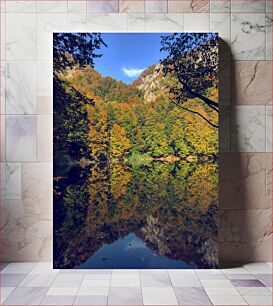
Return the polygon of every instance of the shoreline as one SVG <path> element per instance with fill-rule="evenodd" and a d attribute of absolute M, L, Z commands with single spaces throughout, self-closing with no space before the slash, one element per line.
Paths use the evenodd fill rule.
<path fill-rule="evenodd" d="M 144 162 L 161 161 L 171 163 L 182 161 L 190 163 L 214 162 L 216 162 L 219 160 L 219 157 L 214 155 L 201 155 L 203 156 L 189 155 L 191 156 L 183 157 L 172 156 L 162 157 L 140 157 L 132 158 L 128 157 L 122 158 L 113 158 L 108 160 L 98 161 L 83 158 L 79 160 L 76 160 L 72 163 L 79 165 L 83 167 L 93 164 L 102 163 L 108 164 L 115 163 L 125 163 Z"/>

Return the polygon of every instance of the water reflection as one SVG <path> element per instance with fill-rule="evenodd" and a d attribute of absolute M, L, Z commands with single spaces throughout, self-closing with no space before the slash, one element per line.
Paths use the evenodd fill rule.
<path fill-rule="evenodd" d="M 217 267 L 217 228 L 216 224 L 217 204 L 217 170 L 218 164 L 214 162 L 192 163 L 185 161 L 168 162 L 164 161 L 141 161 L 128 163 L 105 163 L 95 164 L 84 167 L 76 166 L 59 169 L 59 173 L 54 173 L 54 268 L 206 268 Z"/>

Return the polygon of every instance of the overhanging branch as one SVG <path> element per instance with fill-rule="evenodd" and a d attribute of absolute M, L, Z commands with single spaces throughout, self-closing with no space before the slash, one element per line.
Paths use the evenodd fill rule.
<path fill-rule="evenodd" d="M 215 128 L 219 128 L 219 126 L 214 124 L 211 122 L 204 116 L 198 112 L 196 111 L 194 111 L 182 106 L 183 105 L 180 105 L 177 103 L 172 99 L 170 99 L 173 104 L 174 104 L 178 107 L 182 109 L 195 114 L 199 116 L 209 124 L 213 127 Z"/>

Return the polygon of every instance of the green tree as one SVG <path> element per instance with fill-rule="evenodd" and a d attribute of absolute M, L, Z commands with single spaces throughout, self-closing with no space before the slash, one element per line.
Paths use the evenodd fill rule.
<path fill-rule="evenodd" d="M 174 151 L 177 156 L 184 157 L 190 154 L 191 154 L 192 150 L 188 142 L 185 137 L 185 123 L 184 123 L 180 120 L 176 120 L 176 121 L 172 128 L 171 141 L 173 142 L 174 150 Z"/>
<path fill-rule="evenodd" d="M 147 148 L 147 153 L 152 156 L 155 157 L 165 157 L 173 153 L 172 149 L 169 145 L 168 139 L 165 133 L 164 128 L 164 124 L 160 123 L 158 123 L 150 127 L 146 128 L 146 138 L 145 140 Z"/>

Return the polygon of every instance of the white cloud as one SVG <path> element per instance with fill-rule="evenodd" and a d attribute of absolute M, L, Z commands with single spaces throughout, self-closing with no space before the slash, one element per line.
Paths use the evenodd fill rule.
<path fill-rule="evenodd" d="M 145 69 L 130 69 L 122 68 L 123 71 L 125 75 L 127 75 L 129 78 L 133 78 L 140 75 L 144 70 Z"/>

